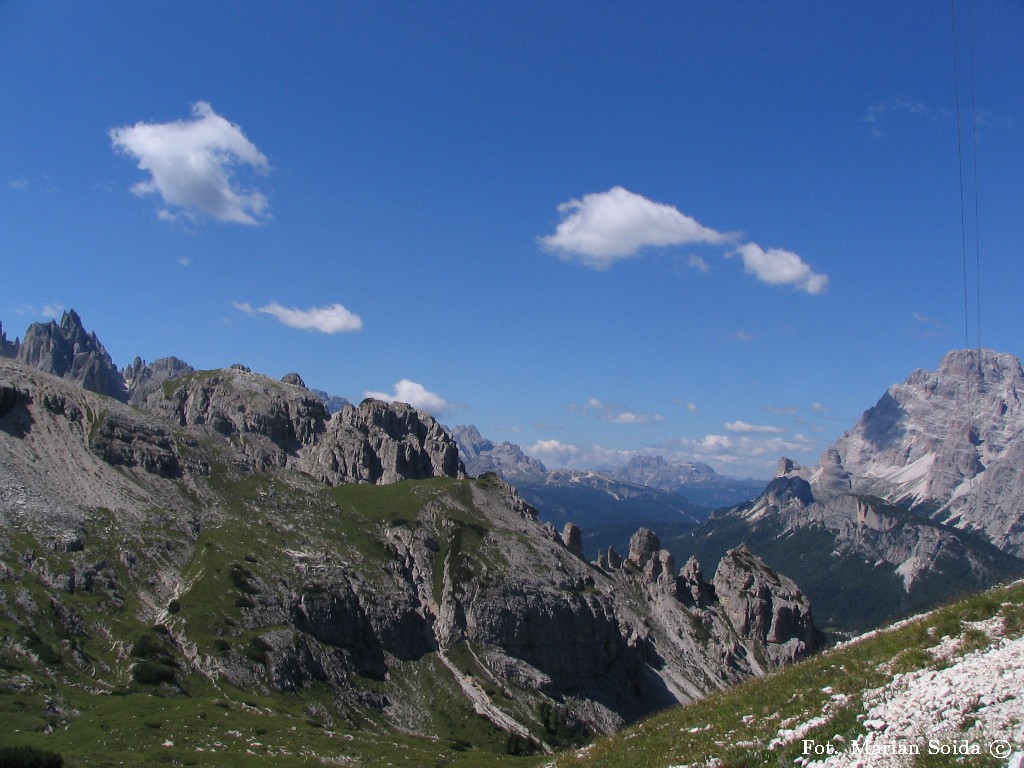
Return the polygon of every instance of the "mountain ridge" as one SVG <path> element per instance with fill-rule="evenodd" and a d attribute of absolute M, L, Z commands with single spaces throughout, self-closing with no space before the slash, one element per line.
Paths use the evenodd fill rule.
<path fill-rule="evenodd" d="M 368 726 L 455 744 L 459 738 L 488 751 L 532 752 L 613 728 L 671 703 L 692 699 L 812 652 L 820 643 L 807 600 L 791 581 L 739 551 L 733 578 L 705 581 L 696 562 L 678 570 L 653 534 L 641 536 L 626 558 L 600 567 L 583 559 L 506 483 L 492 473 L 468 480 L 454 440 L 433 418 L 407 405 L 370 400 L 333 414 L 294 376 L 277 381 L 239 366 L 167 377 L 133 406 L 17 360 L 0 359 L 0 630 L 11 640 L 0 649 L 0 709 L 30 732 L 49 728 L 58 744 L 83 743 L 100 713 L 126 705 L 168 710 L 217 697 L 230 709 L 257 698 L 273 713 L 305 707 L 307 720 L 358 735 Z M 195 733 L 179 732 L 172 756 L 210 745 Z M 136 723 L 116 749 L 135 749 L 153 737 Z M 301 732 L 311 743 L 328 743 L 308 724 Z M 107 695 L 81 698 L 83 685 Z"/>

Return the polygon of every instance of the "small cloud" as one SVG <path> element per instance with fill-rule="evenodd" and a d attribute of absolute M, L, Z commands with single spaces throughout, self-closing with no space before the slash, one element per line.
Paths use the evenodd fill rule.
<path fill-rule="evenodd" d="M 563 466 L 580 453 L 580 449 L 575 445 L 563 443 L 557 439 L 539 440 L 525 449 L 527 455 L 540 459 L 542 463 Z"/>
<path fill-rule="evenodd" d="M 699 412 L 699 408 L 694 402 L 690 401 L 674 400 L 673 402 L 678 405 L 685 407 L 689 412 L 695 414 Z"/>
<path fill-rule="evenodd" d="M 181 266 L 186 268 L 190 266 L 191 262 L 190 258 L 186 256 L 182 256 L 177 259 L 177 263 Z"/>
<path fill-rule="evenodd" d="M 56 318 L 62 315 L 66 308 L 62 303 L 45 304 L 40 313 L 45 317 L 49 317 Z"/>
<path fill-rule="evenodd" d="M 733 336 L 734 339 L 741 342 L 747 342 L 752 340 L 755 338 L 753 334 L 744 330 L 736 332 Z"/>
<path fill-rule="evenodd" d="M 918 336 L 921 338 L 928 338 L 938 336 L 944 325 L 941 321 L 916 312 L 913 312 L 912 317 L 918 327 Z"/>
<path fill-rule="evenodd" d="M 130 190 L 140 196 L 157 193 L 167 207 L 159 211 L 158 216 L 164 220 L 176 220 L 178 210 L 191 218 L 197 213 L 209 216 L 219 221 L 255 225 L 268 218 L 268 202 L 262 193 L 242 188 L 235 176 L 235 168 L 246 166 L 260 173 L 270 172 L 268 160 L 244 134 L 241 128 L 217 114 L 207 102 L 199 101 L 192 105 L 193 120 L 164 123 L 140 123 L 111 129 L 108 133 L 115 149 L 136 160 L 139 168 L 149 174 L 149 178 L 134 185 Z"/>
<path fill-rule="evenodd" d="M 949 117 L 949 111 L 935 109 L 924 103 L 902 98 L 895 98 L 878 102 L 868 107 L 865 116 L 861 121 L 868 124 L 874 137 L 879 138 L 883 137 L 882 124 L 890 122 L 893 117 L 904 116 L 919 117 L 934 121 Z"/>
<path fill-rule="evenodd" d="M 451 406 L 444 398 L 428 390 L 422 385 L 408 379 L 402 379 L 393 386 L 394 394 L 370 391 L 364 392 L 364 398 L 371 398 L 388 402 L 402 402 L 437 417 L 443 415 Z"/>
<path fill-rule="evenodd" d="M 824 274 L 816 274 L 796 253 L 776 248 L 770 248 L 766 251 L 755 243 L 747 243 L 737 247 L 730 255 L 739 254 L 742 258 L 746 272 L 753 275 L 762 282 L 772 285 L 790 285 L 811 295 L 821 294 L 828 284 L 828 276 Z"/>
<path fill-rule="evenodd" d="M 526 454 L 539 460 L 549 468 L 567 468 L 590 469 L 620 465 L 626 462 L 635 452 L 607 448 L 596 445 L 586 448 L 554 439 L 542 440 L 523 448 Z"/>
<path fill-rule="evenodd" d="M 751 424 L 738 420 L 723 424 L 724 429 L 730 432 L 739 433 L 778 434 L 786 432 L 785 428 L 767 425 L 759 425 Z"/>
<path fill-rule="evenodd" d="M 287 308 L 276 302 L 271 302 L 261 307 L 257 311 L 274 317 L 286 326 L 304 330 L 313 330 L 328 334 L 357 331 L 362 329 L 362 319 L 339 304 L 312 308 L 304 310 L 296 308 Z M 234 307 L 252 315 L 252 307 L 247 303 L 240 304 L 233 302 Z"/>
<path fill-rule="evenodd" d="M 603 402 L 596 398 L 592 398 L 580 409 L 584 412 L 596 415 L 602 420 L 610 423 L 621 424 L 644 424 L 655 423 L 663 421 L 663 417 L 658 414 L 652 414 L 636 413 L 616 404 Z M 576 410 L 575 405 L 571 409 Z"/>
<path fill-rule="evenodd" d="M 690 255 L 687 261 L 687 265 L 691 268 L 703 274 L 710 272 L 710 266 L 702 257 L 695 255 Z"/>
<path fill-rule="evenodd" d="M 801 434 L 795 434 L 790 437 L 768 436 L 736 433 L 732 435 L 709 434 L 701 438 L 683 438 L 665 446 L 662 450 L 668 455 L 674 453 L 678 460 L 702 461 L 727 473 L 751 476 L 770 476 L 779 456 L 813 456 L 820 451 L 820 442 Z"/>
<path fill-rule="evenodd" d="M 762 409 L 767 413 L 778 415 L 795 415 L 799 413 L 799 408 L 790 406 L 784 407 L 777 407 L 767 406 Z"/>
<path fill-rule="evenodd" d="M 643 247 L 661 247 L 694 243 L 722 244 L 735 241 L 736 235 L 719 232 L 704 226 L 671 205 L 655 202 L 617 186 L 605 192 L 588 194 L 557 206 L 563 217 L 554 234 L 539 238 L 544 247 L 567 260 L 576 260 L 593 269 L 607 269 L 617 260 L 635 256 Z"/>
<path fill-rule="evenodd" d="M 815 413 L 824 415 L 829 413 L 829 408 L 823 404 L 819 402 L 814 402 L 812 405 L 812 409 Z"/>
<path fill-rule="evenodd" d="M 8 181 L 7 188 L 18 191 L 24 191 L 28 189 L 30 185 L 28 178 L 19 178 Z"/>

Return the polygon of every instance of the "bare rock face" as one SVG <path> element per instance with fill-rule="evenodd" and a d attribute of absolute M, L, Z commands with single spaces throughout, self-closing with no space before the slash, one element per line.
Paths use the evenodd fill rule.
<path fill-rule="evenodd" d="M 332 418 L 320 440 L 309 452 L 305 465 L 314 477 L 329 484 L 351 482 L 377 484 L 388 484 L 407 479 L 420 479 L 434 477 L 465 477 L 466 473 L 454 440 L 435 419 L 409 405 L 368 399 L 357 406 L 346 406 Z"/>
<path fill-rule="evenodd" d="M 715 595 L 713 587 L 705 581 L 703 569 L 695 556 L 691 556 L 680 571 L 677 581 L 677 593 L 684 602 L 691 601 L 696 607 L 703 607 L 710 604 L 714 599 Z"/>
<path fill-rule="evenodd" d="M 241 449 L 253 467 L 260 470 L 284 466 L 297 459 L 300 450 L 313 444 L 325 430 L 329 415 L 321 400 L 303 387 L 278 382 L 240 367 L 190 374 L 175 378 L 176 386 L 154 390 L 145 399 L 143 407 L 184 426 L 207 427 L 223 436 L 237 438 Z"/>
<path fill-rule="evenodd" d="M 769 659 L 776 664 L 790 663 L 821 646 L 822 639 L 812 620 L 809 602 L 793 581 L 779 574 L 750 552 L 744 544 L 727 552 L 719 564 L 713 582 L 715 593 L 735 629 L 740 635 L 763 644 Z"/>
<path fill-rule="evenodd" d="M 642 527 L 631 536 L 629 551 L 627 559 L 640 568 L 644 568 L 653 555 L 660 551 L 661 545 L 659 537 L 650 529 Z"/>
<path fill-rule="evenodd" d="M 35 323 L 29 327 L 18 351 L 17 360 L 29 366 L 77 382 L 84 388 L 123 401 L 127 401 L 127 392 L 124 381 L 107 352 L 94 333 L 86 333 L 78 314 L 73 309 L 63 313 L 59 326 L 54 320 L 47 324 Z"/>
<path fill-rule="evenodd" d="M 461 457 L 470 476 L 478 476 L 488 472 L 493 472 L 506 479 L 515 479 L 526 476 L 540 475 L 547 471 L 542 463 L 526 455 L 519 446 L 508 442 L 496 443 L 483 437 L 474 425 L 455 427 L 451 432 L 459 447 Z"/>
<path fill-rule="evenodd" d="M 623 559 L 614 546 L 609 546 L 607 554 L 607 564 L 610 569 L 620 569 L 623 563 Z"/>
<path fill-rule="evenodd" d="M 855 427 L 838 440 L 834 448 L 844 470 L 850 474 L 854 492 L 873 494 L 911 509 L 921 509 L 935 519 L 983 534 L 993 544 L 1016 555 L 1024 555 L 1024 480 L 1018 470 L 1024 460 L 1024 372 L 1017 357 L 988 350 L 958 350 L 946 354 L 935 371 L 916 370 L 904 383 L 892 386 L 874 407 L 865 412 Z"/>
<path fill-rule="evenodd" d="M 827 493 L 848 493 L 852 491 L 852 480 L 850 475 L 843 465 L 839 451 L 834 447 L 829 447 L 823 454 L 820 461 L 820 469 L 817 479 L 817 483 L 821 490 Z"/>
<path fill-rule="evenodd" d="M 582 533 L 579 527 L 574 523 L 568 522 L 564 527 L 561 537 L 561 541 L 568 550 L 578 557 L 584 558 L 584 550 L 582 540 Z"/>
<path fill-rule="evenodd" d="M 128 402 L 140 407 L 148 396 L 163 386 L 166 381 L 179 378 L 195 371 L 194 367 L 174 356 L 156 360 L 147 365 L 140 357 L 136 357 L 132 364 L 122 371 L 126 383 L 128 394 Z"/>
<path fill-rule="evenodd" d="M 183 473 L 173 437 L 161 425 L 148 424 L 116 413 L 104 416 L 96 429 L 92 442 L 92 450 L 109 464 L 125 466 L 139 466 L 149 472 L 170 478 L 178 477 Z"/>
<path fill-rule="evenodd" d="M 0 323 L 0 357 L 16 358 L 20 347 L 20 342 L 17 338 L 12 342 L 7 339 L 6 334 L 3 329 L 2 323 Z"/>

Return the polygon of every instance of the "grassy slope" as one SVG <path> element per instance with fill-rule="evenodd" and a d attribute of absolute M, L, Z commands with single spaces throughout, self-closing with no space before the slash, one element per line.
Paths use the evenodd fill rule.
<path fill-rule="evenodd" d="M 835 739 L 837 734 L 848 741 L 865 732 L 861 716 L 863 692 L 884 685 L 894 673 L 940 666 L 949 662 L 935 659 L 930 651 L 944 636 L 965 638 L 960 652 L 979 649 L 992 641 L 963 624 L 1002 615 L 1005 637 L 1018 637 L 1024 634 L 1024 583 L 1017 582 L 950 605 L 898 627 L 824 653 L 764 678 L 752 680 L 688 706 L 669 710 L 580 751 L 561 755 L 557 761 L 558 768 L 593 766 L 603 768 L 658 768 L 686 764 L 703 765 L 711 756 L 720 759 L 719 768 L 789 765 L 802 753 L 799 742 L 772 749 L 770 742 L 787 722 L 805 721 L 812 715 L 825 713 L 825 722 L 805 735 L 821 743 Z M 980 766 L 1004 765 L 986 755 L 958 764 Z M 836 705 L 836 694 L 848 695 L 845 705 Z M 914 765 L 929 766 L 929 757 L 922 755 Z"/>
<path fill-rule="evenodd" d="M 325 764 L 445 766 L 533 765 L 538 759 L 505 755 L 507 735 L 473 712 L 435 656 L 397 664 L 388 681 L 355 679 L 355 688 L 369 692 L 421 691 L 434 739 L 397 733 L 369 708 L 351 710 L 339 717 L 335 691 L 316 684 L 295 693 L 236 689 L 198 675 L 157 630 L 142 621 L 139 596 L 122 587 L 123 606 L 113 603 L 107 590 L 67 593 L 45 588 L 29 570 L 18 566 L 18 554 L 41 549 L 30 537 L 10 528 L 3 558 L 15 575 L 0 582 L 7 605 L 15 605 L 19 592 L 27 592 L 37 607 L 29 630 L 29 614 L 20 607 L 0 615 L 0 634 L 17 642 L 0 642 L 0 746 L 21 744 L 60 751 L 69 766 L 144 765 L 247 766 L 300 766 Z M 310 487 L 285 483 L 270 474 L 219 476 L 216 467 L 212 478 L 230 503 L 193 541 L 153 510 L 153 521 L 144 533 L 149 568 L 178 557 L 184 586 L 164 622 L 183 631 L 201 654 L 237 653 L 259 660 L 261 628 L 246 629 L 246 599 L 259 599 L 249 588 L 285 576 L 295 580 L 294 561 L 286 551 L 318 549 L 373 571 L 375 561 L 393 557 L 373 533 L 383 526 L 413 525 L 426 507 L 455 524 L 450 539 L 441 541 L 440 564 L 450 547 L 479 549 L 483 529 L 479 515 L 472 509 L 469 482 L 444 478 L 386 486 Z M 133 583 L 120 557 L 124 531 L 108 512 L 96 510 L 96 529 L 108 531 L 105 537 L 90 537 L 85 552 L 87 562 L 105 561 L 121 586 Z M 82 617 L 86 634 L 68 633 L 50 605 L 54 597 Z M 177 680 L 175 685 L 142 685 L 132 670 L 144 662 Z M 82 561 L 81 554 L 44 551 L 49 571 L 59 573 Z"/>

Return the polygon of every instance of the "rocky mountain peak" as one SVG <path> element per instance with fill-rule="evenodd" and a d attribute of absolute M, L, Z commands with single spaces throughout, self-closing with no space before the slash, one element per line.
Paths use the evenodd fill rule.
<path fill-rule="evenodd" d="M 1016 470 L 1024 460 L 1024 371 L 1017 357 L 988 350 L 955 350 L 944 356 L 936 371 L 915 370 L 903 384 L 893 385 L 834 446 L 843 469 L 851 475 L 853 491 L 873 494 L 907 507 L 928 509 L 940 519 L 984 532 L 998 547 L 1024 553 L 1024 519 L 1018 503 L 1024 495 L 1024 481 Z"/>
<path fill-rule="evenodd" d="M 328 483 L 351 482 L 389 484 L 403 480 L 446 476 L 456 478 L 466 477 L 466 470 L 453 437 L 431 416 L 405 403 L 366 399 L 358 406 L 348 405 L 332 416 L 322 436 L 303 454 L 302 463 L 312 475 Z"/>
<path fill-rule="evenodd" d="M 776 478 L 788 476 L 794 473 L 798 473 L 805 469 L 802 465 L 789 458 L 783 457 L 778 462 L 774 476 Z"/>
<path fill-rule="evenodd" d="M 769 567 L 749 550 L 744 543 L 728 551 L 719 563 L 712 583 L 717 597 L 734 626 L 741 635 L 763 642 L 770 659 L 777 664 L 786 663 L 797 659 L 821 645 L 821 635 L 814 625 L 808 601 L 793 581 Z"/>
<path fill-rule="evenodd" d="M 849 473 L 844 467 L 838 450 L 834 446 L 826 449 L 821 458 L 819 471 L 816 477 L 816 482 L 821 490 L 834 493 L 847 493 L 852 491 L 852 481 Z"/>
<path fill-rule="evenodd" d="M 158 359 L 149 364 L 137 356 L 130 365 L 121 372 L 126 384 L 128 393 L 128 400 L 132 405 L 141 406 L 148 395 L 162 387 L 165 382 L 194 372 L 194 367 L 174 356 Z"/>
<path fill-rule="evenodd" d="M 64 312 L 60 322 L 34 323 L 28 328 L 17 355 L 19 362 L 57 376 L 78 382 L 84 388 L 125 402 L 128 397 L 124 379 L 114 365 L 109 355 L 94 333 L 86 331 L 78 314 L 73 309 Z"/>
<path fill-rule="evenodd" d="M 654 554 L 661 550 L 661 541 L 655 532 L 648 528 L 642 527 L 635 532 L 630 540 L 628 559 L 639 567 L 644 567 Z"/>
<path fill-rule="evenodd" d="M 12 342 L 7 339 L 6 334 L 0 322 L 0 357 L 16 358 L 20 347 L 20 342 L 17 338 Z"/>
<path fill-rule="evenodd" d="M 479 476 L 488 472 L 493 472 L 506 479 L 514 479 L 526 476 L 535 476 L 547 472 L 546 467 L 539 461 L 525 454 L 520 446 L 507 441 L 497 444 L 481 435 L 475 425 L 461 425 L 455 427 L 451 433 L 457 444 L 467 472 L 472 476 Z"/>

